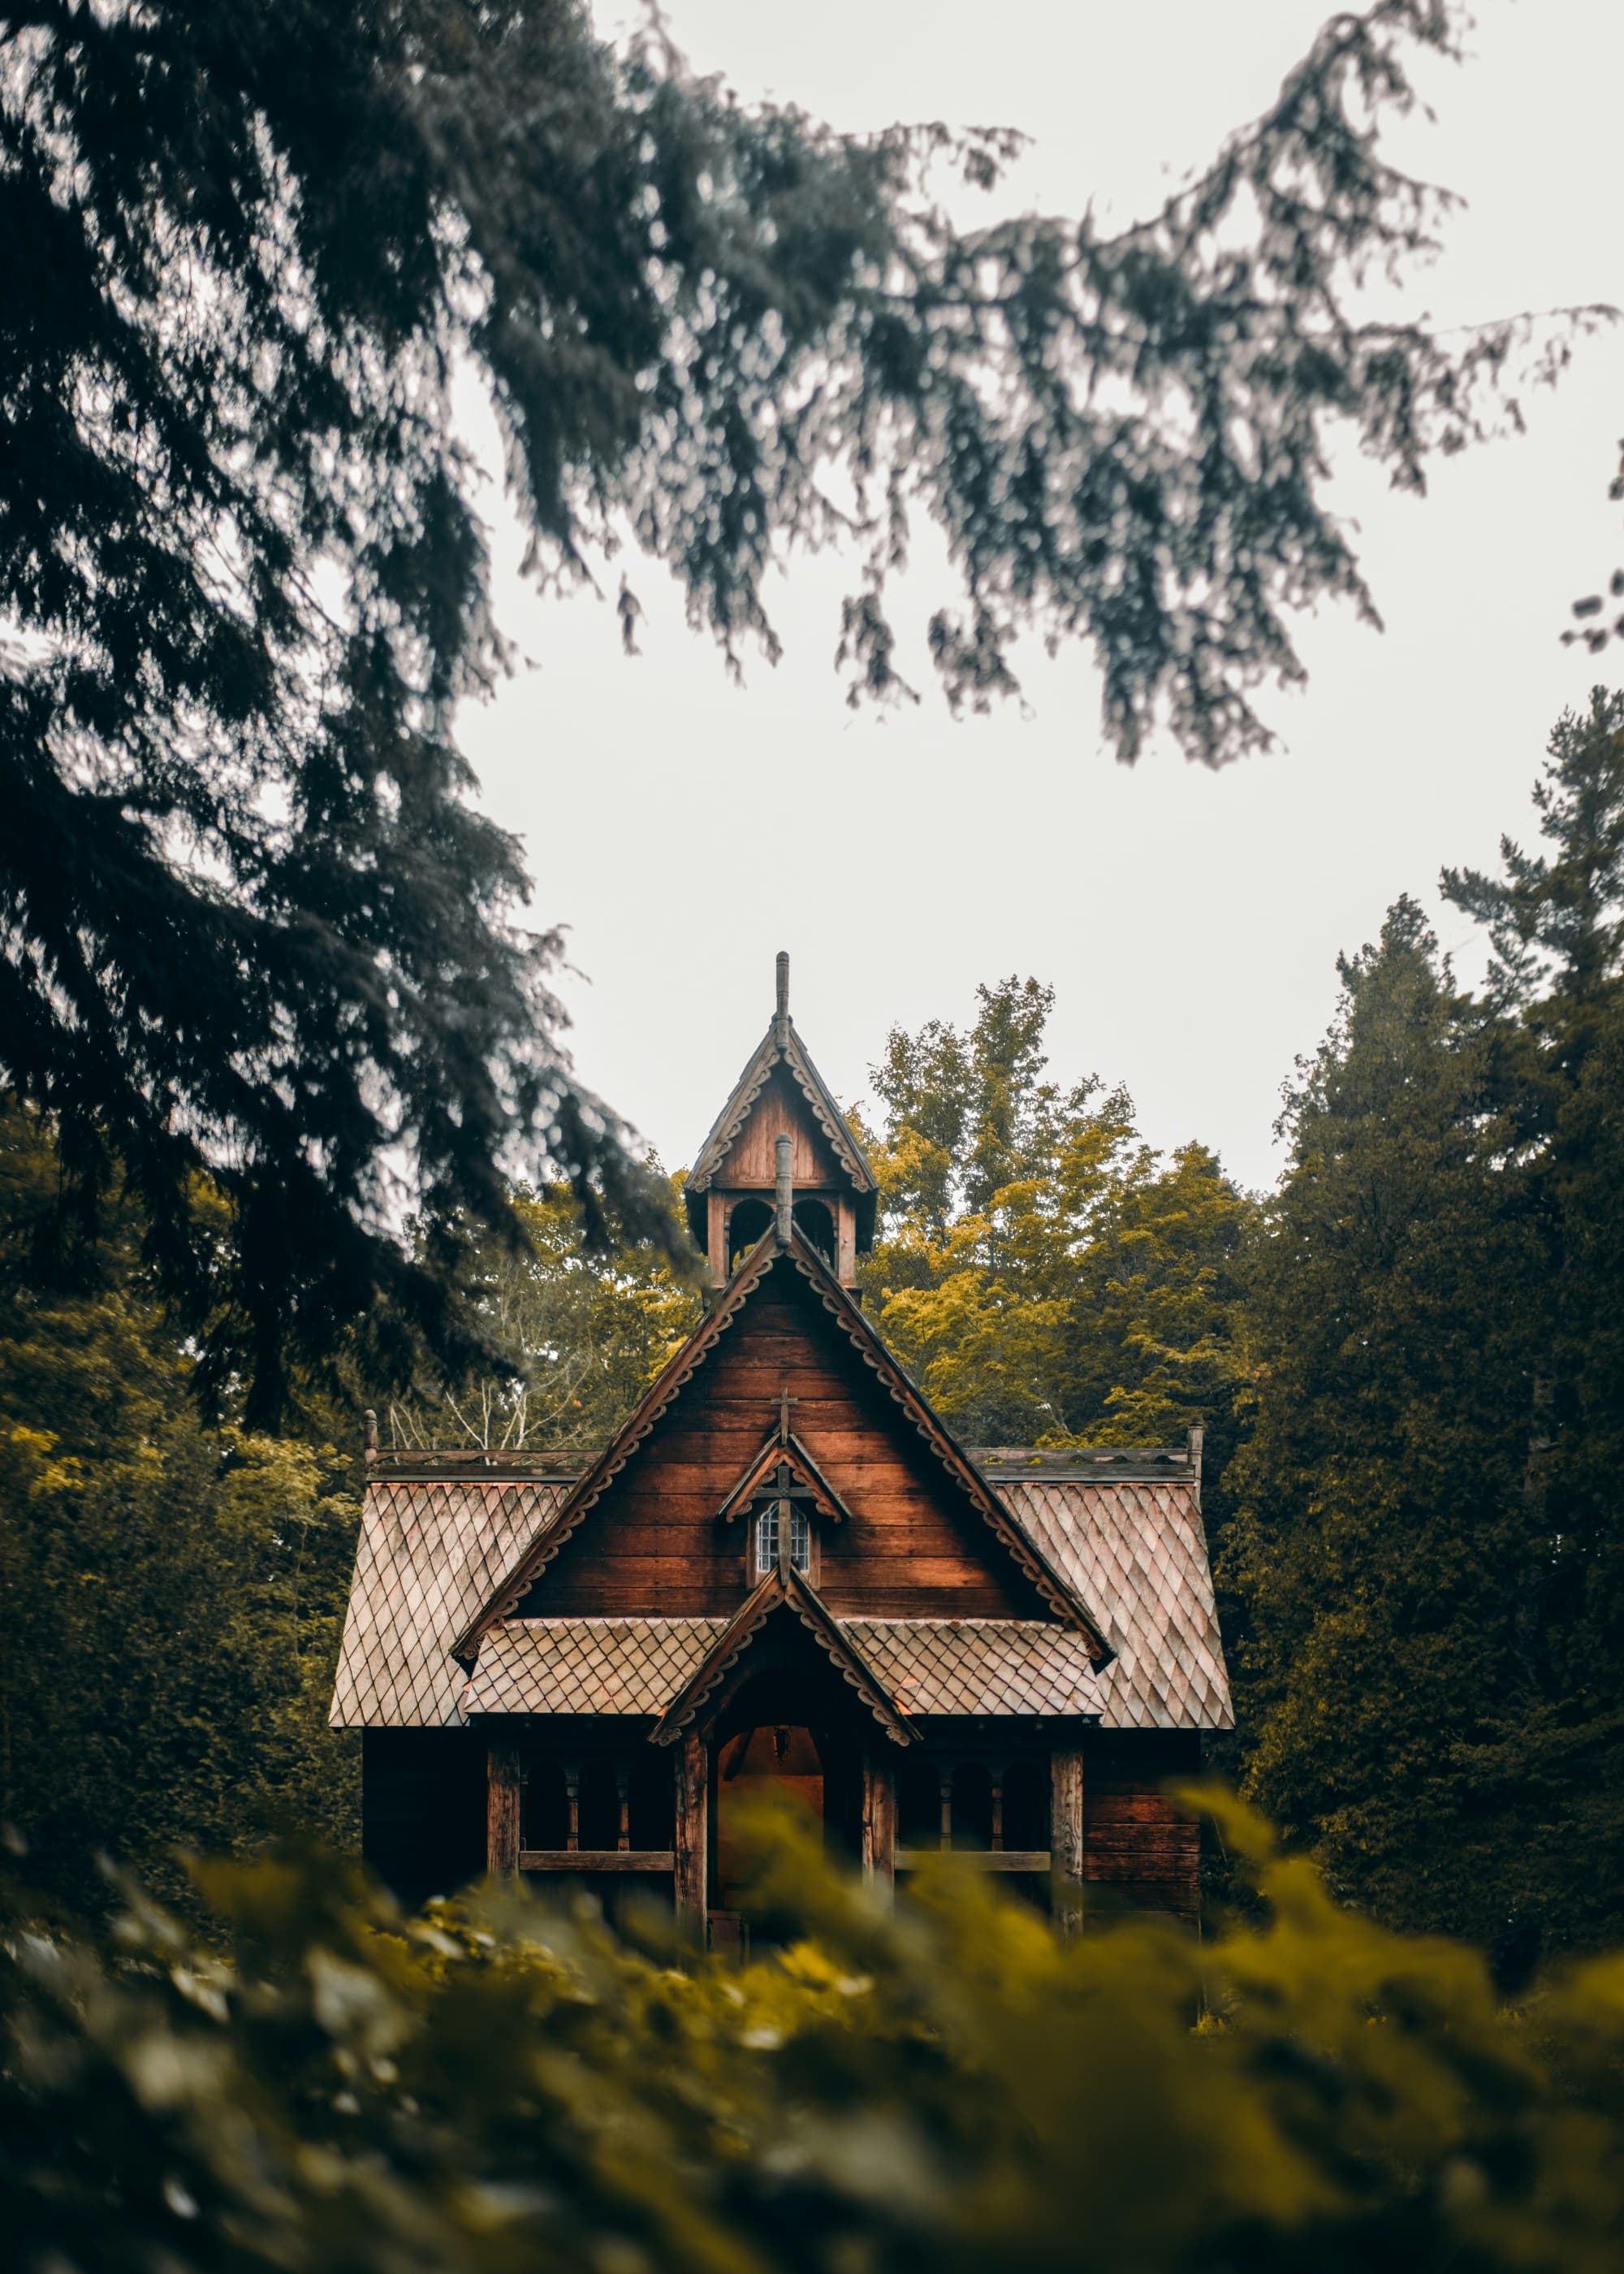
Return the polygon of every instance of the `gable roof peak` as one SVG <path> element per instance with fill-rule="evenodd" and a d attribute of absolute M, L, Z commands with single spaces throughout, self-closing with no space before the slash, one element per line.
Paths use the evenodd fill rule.
<path fill-rule="evenodd" d="M 846 1184 L 862 1207 L 865 1233 L 869 1231 L 877 1183 L 861 1143 L 852 1130 L 796 1029 L 788 1005 L 789 957 L 781 950 L 777 958 L 774 1013 L 766 1030 L 739 1077 L 693 1163 L 685 1188 L 697 1238 L 697 1212 L 694 1204 L 710 1188 L 742 1135 L 754 1109 L 779 1068 L 811 1113 Z"/>
<path fill-rule="evenodd" d="M 537 1532 L 450 1647 L 455 1657 L 471 1656 L 485 1630 L 513 1614 L 531 1585 L 593 1509 L 711 1352 L 761 1282 L 781 1262 L 801 1274 L 836 1325 L 974 1510 L 1059 1619 L 1084 1635 L 1095 1668 L 1107 1667 L 1116 1654 L 1103 1625 L 1042 1546 L 1027 1534 L 998 1493 L 964 1451 L 882 1342 L 873 1324 L 798 1226 L 786 1243 L 771 1226 L 742 1261 L 712 1306 L 673 1357 L 591 1469 L 562 1500 L 553 1517 Z"/>

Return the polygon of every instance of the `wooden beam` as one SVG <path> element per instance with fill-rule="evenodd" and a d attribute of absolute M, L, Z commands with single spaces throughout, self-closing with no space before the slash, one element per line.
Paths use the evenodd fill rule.
<path fill-rule="evenodd" d="M 523 1849 L 518 1852 L 517 1867 L 521 1871 L 580 1873 L 583 1872 L 623 1871 L 668 1873 L 675 1871 L 675 1851 L 644 1851 L 617 1849 L 613 1850 Z"/>
<path fill-rule="evenodd" d="M 683 1735 L 678 1752 L 675 1774 L 674 1904 L 679 1919 L 686 1921 L 703 1946 L 708 1903 L 708 1749 L 703 1737 L 690 1729 Z"/>
<path fill-rule="evenodd" d="M 964 1867 L 989 1871 L 1045 1873 L 1050 1871 L 1052 1859 L 1050 1850 L 1007 1850 L 954 1849 L 951 1853 L 952 1868 Z M 936 1849 L 896 1849 L 894 1863 L 897 1870 L 915 1870 L 927 1864 L 940 1864 L 944 1851 Z"/>
<path fill-rule="evenodd" d="M 871 1746 L 864 1749 L 861 1834 L 861 1864 L 863 1880 L 888 1899 L 893 1891 L 897 1859 L 896 1842 L 897 1817 L 895 1777 L 893 1766 Z"/>
<path fill-rule="evenodd" d="M 728 1276 L 727 1237 L 728 1209 L 723 1193 L 714 1189 L 707 1196 L 707 1252 L 715 1286 L 720 1287 L 725 1284 Z"/>
<path fill-rule="evenodd" d="M 489 1743 L 487 1754 L 487 1871 L 493 1875 L 510 1876 L 519 1868 L 521 1791 L 519 1748 L 512 1739 L 495 1739 Z"/>
<path fill-rule="evenodd" d="M 1085 1786 L 1083 1753 L 1080 1749 L 1057 1750 L 1051 1754 L 1051 1845 L 1056 1919 L 1064 1935 L 1080 1933 L 1083 1923 L 1084 1826 Z"/>

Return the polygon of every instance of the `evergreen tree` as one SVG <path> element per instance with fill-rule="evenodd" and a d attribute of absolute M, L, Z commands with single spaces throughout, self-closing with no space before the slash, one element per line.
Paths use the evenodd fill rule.
<path fill-rule="evenodd" d="M 1251 1789 L 1318 1848 L 1345 1891 L 1405 1924 L 1450 1926 L 1523 1949 L 1624 1932 L 1624 698 L 1597 689 L 1587 712 L 1559 720 L 1536 800 L 1545 851 L 1504 842 L 1500 876 L 1446 871 L 1445 893 L 1486 926 L 1492 960 L 1481 999 L 1456 990 L 1414 904 L 1400 902 L 1375 948 L 1345 964 L 1342 1013 L 1287 1109 L 1292 1161 L 1250 1274 L 1246 1328 L 1256 1385 L 1249 1442 L 1227 1480 L 1239 1507 L 1225 1547 L 1223 1577 L 1244 1610 L 1238 1659 Z"/>
<path fill-rule="evenodd" d="M 1222 1576 L 1246 1608 L 1237 1656 L 1251 1790 L 1268 1796 L 1293 1833 L 1315 1843 L 1338 1886 L 1393 1920 L 1487 1935 L 1550 1892 L 1560 1858 L 1541 1842 L 1538 1800 L 1514 1791 L 1534 1685 L 1519 1640 L 1538 1524 L 1527 1497 L 1530 1303 L 1538 1299 L 1541 1257 L 1503 1119 L 1492 1110 L 1492 1049 L 1473 1005 L 1455 990 L 1417 907 L 1401 900 L 1375 946 L 1342 964 L 1344 996 L 1337 1024 L 1288 1103 L 1290 1163 L 1251 1268 L 1246 1322 L 1254 1382 L 1249 1441 L 1226 1480 L 1237 1509 L 1228 1528 Z"/>
<path fill-rule="evenodd" d="M 277 1411 L 285 1345 L 319 1353 L 374 1318 L 410 1326 L 372 1355 L 398 1374 L 424 1335 L 454 1372 L 469 1358 L 440 1281 L 480 1226 L 521 1246 L 505 1164 L 568 1178 L 596 1234 L 607 1212 L 658 1234 L 666 1221 L 605 1113 L 575 1082 L 547 980 L 557 942 L 529 930 L 518 847 L 477 814 L 451 720 L 504 666 L 475 477 L 452 423 L 459 373 L 487 388 L 541 576 L 577 578 L 631 533 L 727 650 L 774 641 L 761 595 L 767 564 L 840 530 L 858 549 L 842 646 L 856 692 L 904 692 L 884 594 L 921 512 L 944 529 L 966 600 L 932 622 L 928 649 L 954 703 L 1009 689 L 1015 633 L 1090 639 L 1103 662 L 1107 734 L 1130 757 L 1156 719 L 1214 764 L 1264 738 L 1248 694 L 1261 676 L 1299 676 L 1285 612 L 1324 593 L 1372 611 L 1344 529 L 1321 499 L 1332 426 L 1342 425 L 1404 485 L 1492 419 L 1511 330 L 1444 341 L 1357 308 L 1365 265 L 1424 252 L 1438 202 L 1380 157 L 1381 118 L 1412 103 L 1407 58 L 1454 41 L 1446 0 L 1387 0 L 1333 20 L 1265 113 L 1159 213 L 1120 233 L 1031 215 L 963 234 L 930 200 L 928 169 L 944 160 L 990 182 L 1008 143 L 928 130 L 842 139 L 789 109 L 749 110 L 673 56 L 658 24 L 625 56 L 599 43 L 578 0 L 30 1 L 0 26 L 0 221 L 11 260 L 0 309 L 0 580 L 8 633 L 0 665 L 0 1077 L 55 1117 L 77 1194 L 92 1199 L 117 1161 L 141 1203 L 148 1254 L 210 1333 L 200 1381 L 224 1397 L 245 1365 L 252 1416 Z M 199 1171 L 231 1212 L 228 1240 L 199 1226 Z M 402 1178 L 426 1230 L 417 1252 L 398 1240 Z"/>

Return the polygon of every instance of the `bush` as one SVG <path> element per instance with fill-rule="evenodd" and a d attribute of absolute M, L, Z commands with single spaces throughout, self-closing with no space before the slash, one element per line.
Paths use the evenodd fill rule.
<path fill-rule="evenodd" d="M 499 1886 L 407 1921 L 349 1864 L 292 1853 L 196 1868 L 222 1939 L 201 1946 L 135 1890 L 105 1943 L 33 1916 L 13 1897 L 0 1968 L 9 2047 L 0 2099 L 0 2208 L 13 2263 L 36 2274 L 297 2270 L 309 2274 L 769 2270 L 1309 2268 L 1613 2268 L 1624 2208 L 1624 1958 L 1589 1962 L 1504 2010 L 1474 1951 L 1395 1936 L 1334 1906 L 1307 1864 L 1275 1858 L 1256 1821 L 1217 1801 L 1226 1836 L 1255 1859 L 1263 1906 L 1203 1946 L 1144 1922 L 1062 1941 L 1037 1915 L 947 1863 L 891 1916 L 785 1825 L 760 1836 L 760 1898 L 798 1937 L 744 1968 L 681 1957 L 653 1914 L 613 1935 L 587 1905 L 553 1907 Z"/>

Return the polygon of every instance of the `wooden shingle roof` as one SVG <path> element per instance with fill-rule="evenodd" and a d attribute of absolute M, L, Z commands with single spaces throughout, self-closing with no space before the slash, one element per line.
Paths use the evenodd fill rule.
<path fill-rule="evenodd" d="M 1217 1729 L 1234 1726 L 1194 1475 L 1176 1456 L 1112 1454 L 1055 1459 L 1021 1455 L 1018 1475 L 994 1477 L 1001 1502 L 1049 1562 L 1071 1573 L 1104 1624 L 1117 1655 L 1100 1671 L 1092 1668 L 1086 1638 L 1071 1627 L 1034 1621 L 844 1619 L 838 1623 L 908 1713 L 1098 1713 L 1103 1727 Z M 554 1517 L 570 1487 L 566 1478 L 492 1479 L 464 1472 L 446 1476 L 386 1477 L 370 1484 L 331 1716 L 336 1727 L 457 1726 L 473 1713 L 500 1712 L 662 1714 L 729 1624 L 717 1618 L 503 1620 L 481 1635 L 473 1674 L 451 1653 L 479 1608 Z"/>
<path fill-rule="evenodd" d="M 574 1481 L 567 1476 L 500 1478 L 471 1473 L 463 1463 L 448 1474 L 387 1477 L 369 1481 L 329 1719 L 338 1727 L 437 1727 L 460 1722 L 464 1670 L 452 1655 L 452 1644 L 515 1557 L 551 1520 Z"/>
<path fill-rule="evenodd" d="M 662 1716 L 699 1675 L 734 1623 L 718 1616 L 514 1619 L 487 1631 L 459 1702 L 462 1717 L 495 1713 Z M 1094 1716 L 1102 1713 L 1101 1684 L 1079 1636 L 1045 1622 L 974 1618 L 960 1620 L 847 1619 L 831 1622 L 910 1718 L 923 1716 Z"/>
<path fill-rule="evenodd" d="M 1106 1726 L 1121 1728 L 1229 1729 L 1234 1722 L 1197 1484 L 1192 1476 L 1133 1476 L 1131 1456 L 1121 1456 L 1127 1474 L 1029 1473 L 996 1479 L 1001 1496 L 1026 1532 L 1063 1569 L 1103 1618 L 1115 1656 L 1097 1676 Z"/>

